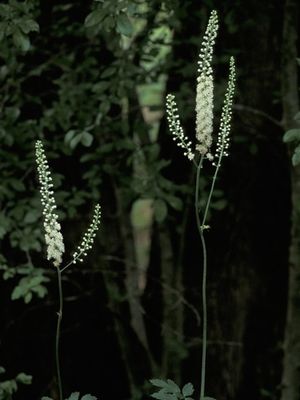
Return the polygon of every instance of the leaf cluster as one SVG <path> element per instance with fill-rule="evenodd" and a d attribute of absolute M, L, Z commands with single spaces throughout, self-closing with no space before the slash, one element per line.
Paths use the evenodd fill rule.
<path fill-rule="evenodd" d="M 32 382 L 32 376 L 29 375 L 22 372 L 15 377 L 15 378 L 7 380 L 2 381 L 1 379 L 0 384 L 0 399 L 3 400 L 12 400 L 12 395 L 17 392 L 18 388 L 18 384 L 30 385 Z M 6 373 L 5 372 L 5 368 L 1 366 L 0 367 L 0 374 Z"/>
<path fill-rule="evenodd" d="M 33 19 L 32 14 L 33 3 L 29 1 L 25 2 L 20 2 L 16 0 L 9 0 L 8 4 L 0 4 L 0 42 L 5 38 L 11 37 L 14 44 L 17 48 L 25 52 L 29 50 L 30 46 L 30 40 L 29 36 L 30 32 L 39 32 L 39 26 L 37 22 Z"/>
<path fill-rule="evenodd" d="M 171 379 L 164 380 L 160 379 L 151 379 L 150 382 L 153 385 L 159 388 L 159 390 L 150 396 L 154 398 L 160 400 L 193 400 L 192 395 L 194 392 L 193 384 L 189 383 L 185 384 L 182 389 Z"/>

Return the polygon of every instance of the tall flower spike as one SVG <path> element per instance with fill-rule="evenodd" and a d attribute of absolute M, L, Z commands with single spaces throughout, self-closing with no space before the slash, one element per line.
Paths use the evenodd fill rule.
<path fill-rule="evenodd" d="M 58 216 L 55 212 L 56 206 L 52 188 L 53 188 L 52 178 L 50 172 L 49 166 L 46 158 L 42 142 L 39 139 L 36 143 L 36 159 L 38 174 L 40 185 L 41 201 L 43 206 L 43 210 L 45 234 L 45 240 L 47 247 L 47 259 L 52 261 L 54 266 L 57 267 L 62 263 L 62 256 L 65 250 L 63 241 L 63 237 L 61 233 L 61 227 L 58 221 Z"/>
<path fill-rule="evenodd" d="M 228 156 L 229 138 L 230 130 L 231 126 L 232 110 L 233 99 L 235 88 L 236 74 L 235 61 L 233 57 L 230 58 L 228 84 L 223 105 L 217 142 L 216 155 L 215 155 L 218 159 L 217 164 L 221 162 L 223 156 Z"/>
<path fill-rule="evenodd" d="M 210 16 L 209 20 L 203 40 L 200 51 L 198 65 L 198 73 L 196 93 L 196 137 L 197 141 L 196 148 L 202 155 L 206 154 L 208 158 L 212 158 L 209 152 L 212 143 L 213 121 L 213 88 L 212 63 L 213 49 L 218 29 L 218 17 L 216 12 L 214 9 Z"/>
<path fill-rule="evenodd" d="M 93 218 L 91 223 L 88 229 L 85 233 L 81 242 L 77 249 L 77 250 L 73 255 L 73 261 L 71 261 L 75 264 L 77 260 L 81 262 L 83 261 L 83 257 L 87 255 L 87 251 L 91 249 L 96 235 L 96 231 L 98 230 L 100 224 L 101 214 L 101 208 L 99 204 L 97 204 L 95 208 Z"/>
<path fill-rule="evenodd" d="M 191 143 L 185 135 L 179 119 L 178 110 L 175 100 L 175 96 L 169 93 L 166 98 L 166 108 L 168 125 L 171 132 L 173 136 L 173 140 L 176 141 L 178 146 L 184 149 L 184 155 L 190 160 L 194 160 L 194 155 L 191 149 Z"/>

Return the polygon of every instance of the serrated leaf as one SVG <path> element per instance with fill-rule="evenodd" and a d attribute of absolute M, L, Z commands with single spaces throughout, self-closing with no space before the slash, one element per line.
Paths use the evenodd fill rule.
<path fill-rule="evenodd" d="M 182 393 L 186 398 L 186 396 L 190 396 L 194 393 L 194 389 L 192 383 L 188 383 L 184 385 L 182 389 Z"/>
<path fill-rule="evenodd" d="M 177 400 L 177 396 L 172 394 L 167 393 L 163 390 L 160 391 L 156 393 L 151 394 L 150 396 L 158 400 Z"/>
<path fill-rule="evenodd" d="M 15 44 L 15 45 L 23 51 L 25 52 L 29 50 L 30 46 L 30 41 L 28 37 L 19 30 L 15 30 L 12 37 Z"/>
<path fill-rule="evenodd" d="M 97 400 L 97 398 L 96 397 L 89 394 L 87 394 L 83 396 L 81 400 Z"/>
<path fill-rule="evenodd" d="M 26 34 L 27 34 L 32 31 L 34 31 L 38 32 L 39 30 L 39 26 L 37 22 L 31 19 L 26 19 L 28 20 L 22 19 L 19 23 L 18 25 L 22 31 Z"/>
<path fill-rule="evenodd" d="M 123 36 L 131 37 L 133 33 L 133 26 L 127 15 L 124 13 L 122 13 L 117 16 L 117 30 L 119 33 L 125 35 Z"/>
<path fill-rule="evenodd" d="M 79 400 L 80 393 L 78 392 L 74 392 L 65 400 Z"/>
<path fill-rule="evenodd" d="M 172 391 L 174 393 L 180 393 L 181 391 L 179 387 L 173 380 L 169 379 L 167 379 L 168 387 L 169 391 Z"/>
<path fill-rule="evenodd" d="M 154 201 L 154 213 L 156 221 L 159 222 L 159 223 L 164 221 L 167 215 L 167 207 L 165 201 L 161 200 L 162 199 L 158 199 Z"/>
<path fill-rule="evenodd" d="M 23 384 L 28 385 L 32 383 L 32 376 L 24 373 L 22 372 L 23 373 L 19 373 L 16 378 L 17 381 Z"/>
<path fill-rule="evenodd" d="M 103 10 L 99 8 L 91 12 L 86 18 L 84 23 L 87 28 L 92 27 L 98 25 L 103 20 L 105 16 L 105 12 L 103 12 Z"/>
<path fill-rule="evenodd" d="M 291 129 L 286 132 L 285 133 L 283 137 L 283 141 L 286 143 L 294 141 L 300 141 L 300 129 Z"/>
<path fill-rule="evenodd" d="M 149 380 L 152 385 L 162 388 L 167 388 L 168 386 L 167 382 L 164 382 L 166 381 L 160 379 L 156 379 L 154 378 Z"/>

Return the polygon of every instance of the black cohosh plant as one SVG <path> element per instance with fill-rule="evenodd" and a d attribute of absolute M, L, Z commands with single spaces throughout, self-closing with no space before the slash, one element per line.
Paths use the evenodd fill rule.
<path fill-rule="evenodd" d="M 63 390 L 60 365 L 59 347 L 61 326 L 63 311 L 63 298 L 62 273 L 73 264 L 75 264 L 77 261 L 82 262 L 87 253 L 92 247 L 96 233 L 99 227 L 101 215 L 101 209 L 99 204 L 96 204 L 92 221 L 89 227 L 83 236 L 79 246 L 73 254 L 71 261 L 62 267 L 62 259 L 65 249 L 63 237 L 60 224 L 56 212 L 57 207 L 55 201 L 54 196 L 52 179 L 42 142 L 39 139 L 36 143 L 36 160 L 38 173 L 38 177 L 40 185 L 41 200 L 43 207 L 44 226 L 45 234 L 45 240 L 47 248 L 47 260 L 53 264 L 57 272 L 59 299 L 59 309 L 57 313 L 57 320 L 55 350 L 56 365 L 59 400 L 63 400 Z M 80 396 L 78 392 L 73 392 L 67 400 L 79 400 Z M 80 400 L 96 400 L 96 397 L 86 394 Z M 43 397 L 42 400 L 53 400 L 48 397 Z"/>
<path fill-rule="evenodd" d="M 200 50 L 198 65 L 198 73 L 196 95 L 196 142 L 195 151 L 192 150 L 192 143 L 184 133 L 180 120 L 174 94 L 168 94 L 166 98 L 166 109 L 169 128 L 177 145 L 184 150 L 184 154 L 194 165 L 196 169 L 195 190 L 195 217 L 202 247 L 202 262 L 203 266 L 202 281 L 202 306 L 203 310 L 202 321 L 202 351 L 200 385 L 200 400 L 215 400 L 205 395 L 205 386 L 207 339 L 207 296 L 206 292 L 207 272 L 207 252 L 204 231 L 209 228 L 207 224 L 207 217 L 216 180 L 223 158 L 228 156 L 229 138 L 232 113 L 232 105 L 235 87 L 235 62 L 233 57 L 230 58 L 228 83 L 222 110 L 216 146 L 213 150 L 213 112 L 214 102 L 213 87 L 214 89 L 212 62 L 213 50 L 218 30 L 218 18 L 217 13 L 214 9 L 211 13 Z M 159 379 L 149 381 L 160 389 L 150 396 L 162 400 L 174 400 L 179 399 L 194 400 L 190 397 L 194 392 L 192 384 L 185 385 L 182 390 L 171 380 L 164 381 Z M 200 210 L 199 201 L 199 186 L 200 174 L 205 160 L 209 160 L 215 168 L 207 200 L 203 211 Z"/>

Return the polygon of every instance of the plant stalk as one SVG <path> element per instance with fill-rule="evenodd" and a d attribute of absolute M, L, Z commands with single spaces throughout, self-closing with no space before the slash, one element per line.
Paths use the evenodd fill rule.
<path fill-rule="evenodd" d="M 202 317 L 202 349 L 201 370 L 200 393 L 200 400 L 204 397 L 205 387 L 206 360 L 207 334 L 207 313 L 206 290 L 207 268 L 207 256 L 206 245 L 203 230 L 203 224 L 201 224 L 199 213 L 199 192 L 200 174 L 202 166 L 203 160 L 203 156 L 201 156 L 199 163 L 197 167 L 196 181 L 195 198 L 195 210 L 196 220 L 197 226 L 201 241 L 202 246 L 203 258 L 203 263 L 202 286 L 202 304 L 203 308 Z"/>
<path fill-rule="evenodd" d="M 62 317 L 63 309 L 63 299 L 62 280 L 61 271 L 58 265 L 57 270 L 58 283 L 59 295 L 59 310 L 57 313 L 58 317 L 57 319 L 56 340 L 56 350 L 55 348 L 56 356 L 56 363 L 57 377 L 59 396 L 59 400 L 63 400 L 63 396 L 62 383 L 60 367 L 59 349 L 60 337 L 60 333 Z"/>
<path fill-rule="evenodd" d="M 211 200 L 215 185 L 216 180 L 220 166 L 220 162 L 222 157 L 222 153 L 216 166 L 216 167 L 207 201 L 203 216 L 202 224 L 200 220 L 199 209 L 199 191 L 200 175 L 203 161 L 204 157 L 202 155 L 199 162 L 197 169 L 196 179 L 195 200 L 195 210 L 197 226 L 200 237 L 202 247 L 203 259 L 202 289 L 202 304 L 203 308 L 202 317 L 202 349 L 201 370 L 200 393 L 200 400 L 203 400 L 205 393 L 206 360 L 207 346 L 207 297 L 206 293 L 207 277 L 207 252 L 205 239 L 204 235 L 205 225 Z"/>

